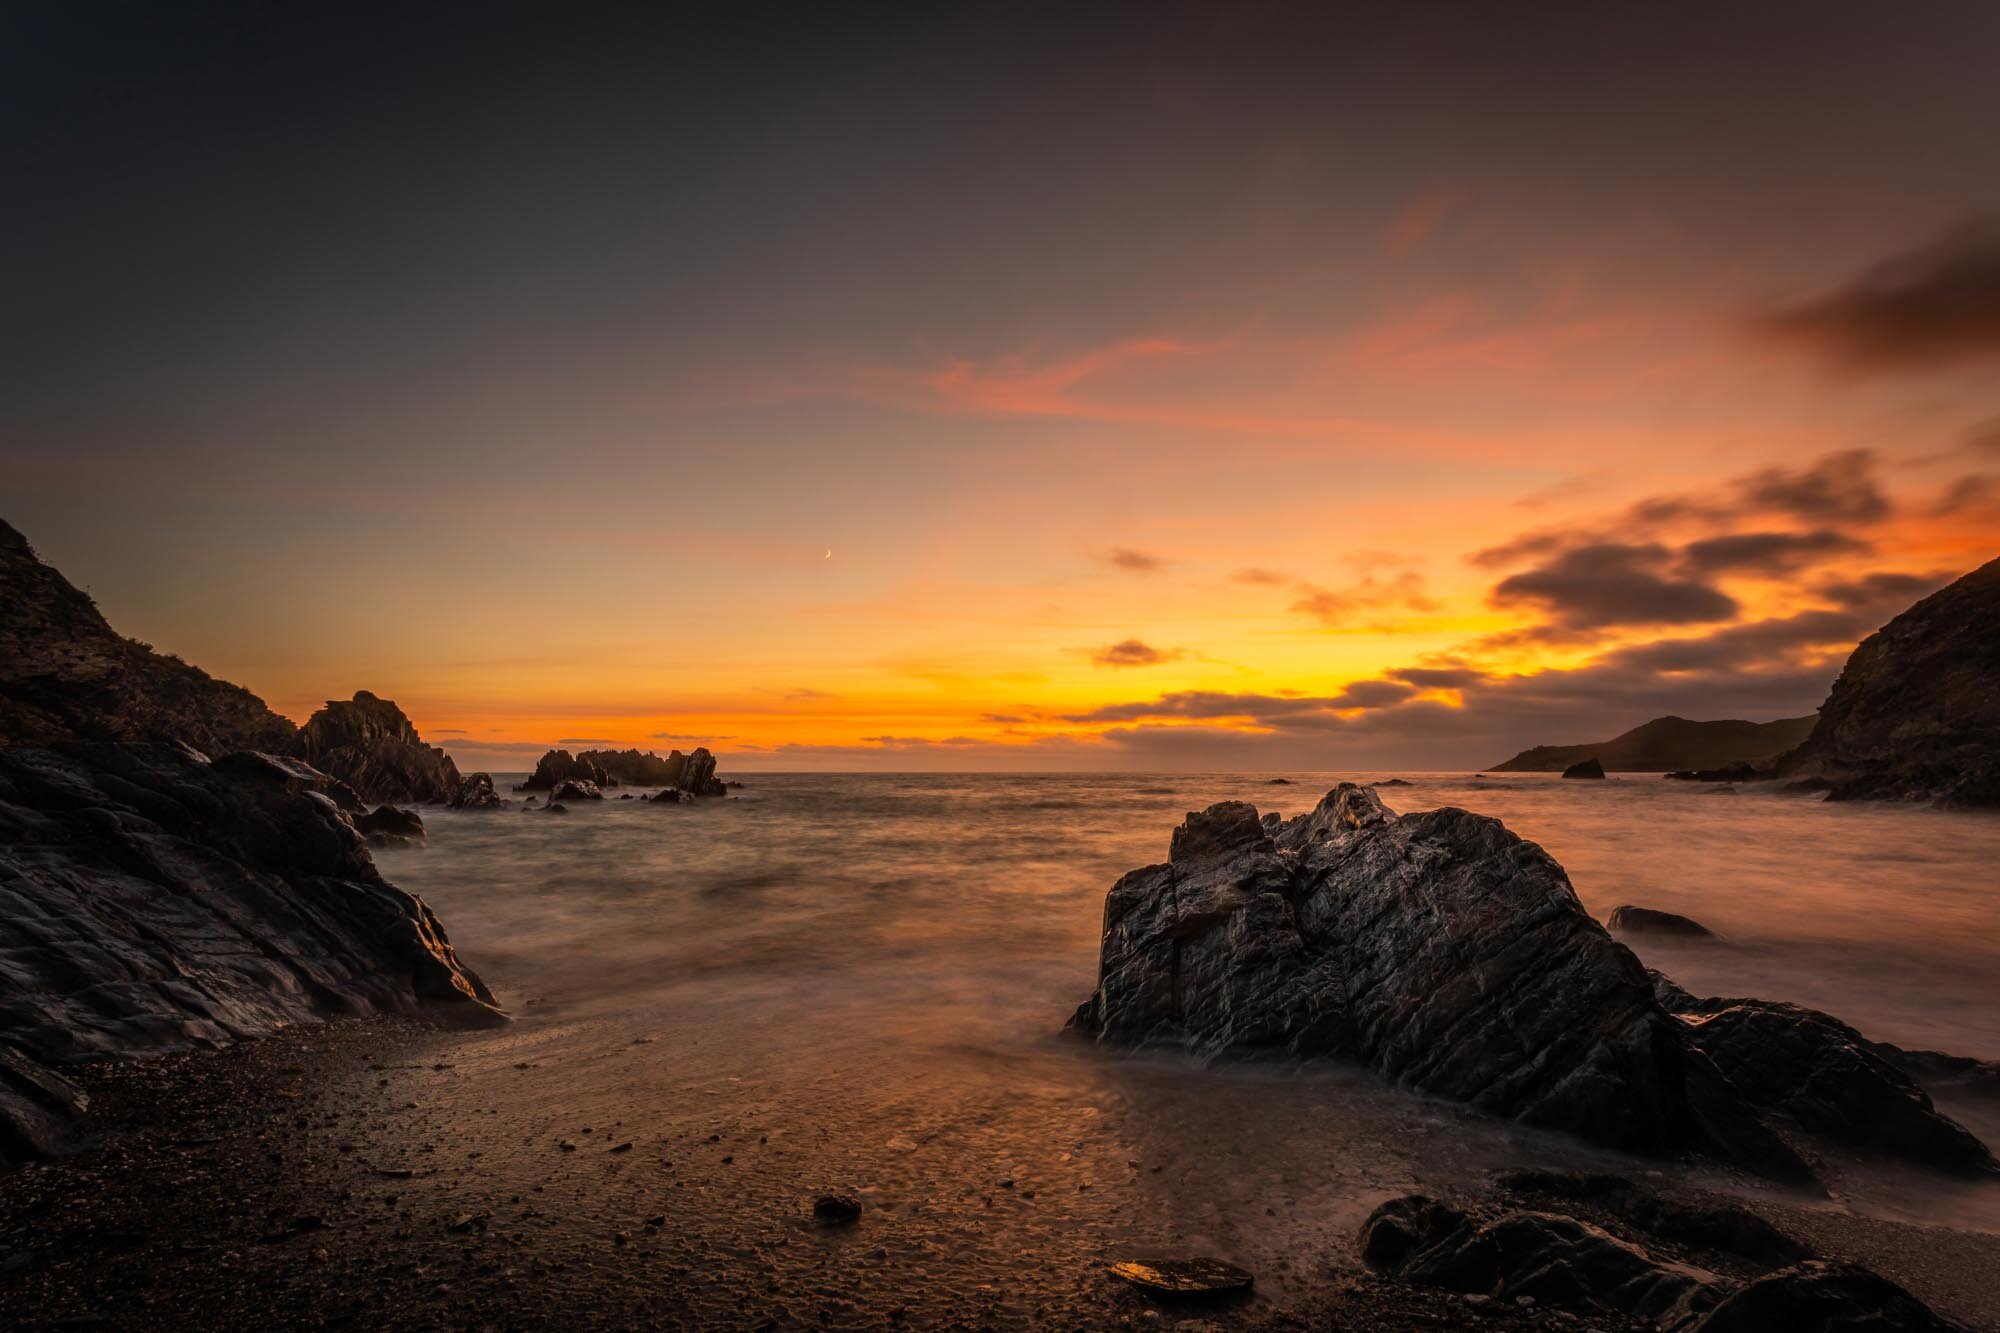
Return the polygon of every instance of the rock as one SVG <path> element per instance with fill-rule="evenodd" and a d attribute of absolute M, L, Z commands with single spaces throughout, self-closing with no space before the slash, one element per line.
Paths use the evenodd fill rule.
<path fill-rule="evenodd" d="M 1122 1260 L 1111 1264 L 1109 1270 L 1113 1275 L 1140 1289 L 1159 1296 L 1184 1298 L 1217 1296 L 1246 1291 L 1253 1285 L 1254 1275 L 1245 1269 L 1218 1259 L 1202 1257 Z"/>
<path fill-rule="evenodd" d="M 1569 1215 L 1483 1204 L 1460 1209 L 1415 1194 L 1385 1202 L 1363 1225 L 1358 1244 L 1369 1267 L 1418 1286 L 1461 1293 L 1474 1302 L 1496 1301 L 1524 1309 L 1550 1309 L 1591 1320 L 1626 1318 L 1675 1333 L 1763 1333 L 1767 1330 L 1939 1331 L 1954 1328 L 1900 1287 L 1859 1266 L 1780 1257 L 1790 1246 L 1756 1255 L 1734 1250 L 1735 1257 L 1793 1265 L 1741 1281 L 1653 1252 L 1668 1236 L 1643 1219 L 1633 1219 L 1625 1236 Z M 1584 1192 L 1595 1201 L 1603 1195 L 1601 1181 L 1613 1182 L 1613 1192 L 1633 1192 L 1619 1177 L 1556 1178 L 1586 1181 Z M 1744 1212 L 1756 1234 L 1778 1234 L 1760 1219 Z M 1677 1243 L 1713 1249 L 1699 1239 Z"/>
<path fill-rule="evenodd" d="M 693 804 L 696 798 L 690 794 L 677 788 L 667 788 L 646 799 L 651 803 L 675 805 L 686 804 Z"/>
<path fill-rule="evenodd" d="M 1615 934 L 1633 934 L 1692 939 L 1716 939 L 1714 933 L 1698 922 L 1686 916 L 1629 905 L 1623 905 L 1614 909 L 1607 919 L 1607 928 Z"/>
<path fill-rule="evenodd" d="M 2000 559 L 1995 559 L 1914 605 L 1858 645 L 1832 688 L 1810 736 L 1776 763 L 1778 775 L 1789 779 L 1821 778 L 1830 783 L 1827 800 L 1885 799 L 1922 800 L 1963 807 L 2000 807 L 2000 630 Z"/>
<path fill-rule="evenodd" d="M 1398 778 L 1384 779 L 1368 785 L 1377 788 L 1400 788 L 1415 785 L 1406 780 Z"/>
<path fill-rule="evenodd" d="M 1980 1139 L 1936 1110 L 1928 1094 L 1855 1029 L 1823 1012 L 1778 1002 L 1729 998 L 1697 999 L 1658 974 L 1653 974 L 1661 1004 L 1687 1024 L 1691 1043 L 1712 1061 L 1740 1097 L 1762 1110 L 1783 1113 L 1814 1134 L 1962 1174 L 1985 1176 L 2000 1174 L 2000 1165 Z"/>
<path fill-rule="evenodd" d="M 1692 1205 L 1670 1200 L 1619 1176 L 1603 1173 L 1515 1170 L 1498 1173 L 1494 1183 L 1506 1193 L 1594 1206 L 1646 1233 L 1692 1249 L 1716 1251 L 1754 1262 L 1778 1265 L 1792 1264 L 1814 1257 L 1809 1249 L 1759 1216 L 1738 1205 Z"/>
<path fill-rule="evenodd" d="M 464 777 L 448 803 L 452 808 L 465 809 L 495 809 L 504 807 L 510 803 L 497 793 L 490 775 L 484 772 L 477 772 Z"/>
<path fill-rule="evenodd" d="M 344 781 L 370 802 L 407 803 L 445 803 L 457 795 L 462 781 L 455 764 L 443 750 L 425 744 L 408 717 L 393 703 L 362 689 L 350 701 L 328 701 L 299 731 L 297 752 L 313 766 Z"/>
<path fill-rule="evenodd" d="M 1566 767 L 1560 775 L 1565 779 L 1604 779 L 1606 775 L 1604 768 L 1596 758 L 1589 758 Z"/>
<path fill-rule="evenodd" d="M 561 804 L 551 800 L 549 804 L 543 808 L 543 813 L 548 814 L 562 814 L 568 812 L 567 807 Z"/>
<path fill-rule="evenodd" d="M 1657 772 L 1769 765 L 1777 756 L 1800 743 L 1810 732 L 1816 719 L 1810 716 L 1760 723 L 1738 720 L 1695 721 L 1668 715 L 1647 722 L 1606 741 L 1576 745 L 1537 746 L 1524 751 L 1488 771 L 1497 772 L 1532 771 L 1557 772 L 1583 759 L 1596 758 L 1610 771 Z"/>
<path fill-rule="evenodd" d="M 621 793 L 618 799 L 622 801 L 630 801 L 636 798 L 630 793 Z"/>
<path fill-rule="evenodd" d="M 1291 785 L 1291 779 L 1283 777 L 1277 777 L 1269 780 L 1267 785 Z"/>
<path fill-rule="evenodd" d="M 1710 783 L 1752 782 L 1769 779 L 1772 775 L 1768 769 L 1763 769 L 1747 762 L 1739 762 L 1725 767 L 1674 771 L 1666 772 L 1665 777 L 1671 780 Z"/>
<path fill-rule="evenodd" d="M 603 800 L 603 794 L 595 784 L 588 781 L 573 779 L 567 779 L 557 784 L 549 797 L 549 804 L 552 809 L 560 802 L 566 800 Z"/>
<path fill-rule="evenodd" d="M 566 750 L 551 749 L 538 760 L 535 770 L 526 782 L 517 787 L 517 791 L 553 790 L 562 782 L 570 780 L 586 782 L 600 789 L 614 784 L 613 780 L 600 766 L 573 756 Z"/>
<path fill-rule="evenodd" d="M 1343 783 L 1306 814 L 1272 830 L 1250 805 L 1232 801 L 1189 816 L 1172 838 L 1170 861 L 1126 874 L 1106 896 L 1098 988 L 1071 1019 L 1070 1028 L 1111 1045 L 1184 1048 L 1200 1057 L 1317 1056 L 1355 1060 L 1416 1091 L 1469 1104 L 1485 1112 L 1643 1152 L 1704 1151 L 1783 1180 L 1809 1180 L 1809 1170 L 1690 1043 L 1687 1028 L 1660 1006 L 1644 968 L 1583 911 L 1559 864 L 1494 821 L 1451 808 L 1398 818 L 1372 790 Z"/>
<path fill-rule="evenodd" d="M 582 752 L 576 757 L 579 763 L 591 765 L 601 770 L 613 781 L 632 785 L 665 787 L 678 785 L 685 768 L 685 757 L 677 749 L 664 759 L 652 752 L 642 752 L 634 748 L 623 751 L 591 750 Z"/>
<path fill-rule="evenodd" d="M 414 810 L 405 810 L 384 804 L 372 812 L 353 818 L 354 825 L 372 844 L 386 846 L 414 843 L 422 844 L 426 839 L 426 830 L 420 817 Z"/>
<path fill-rule="evenodd" d="M 1760 1277 L 1721 1301 L 1704 1317 L 1687 1327 L 1687 1333 L 1770 1333 L 1774 1330 L 1804 1330 L 1865 1333 L 1963 1333 L 1959 1326 L 1938 1316 L 1908 1291 L 1867 1269 L 1854 1264 L 1811 1262 Z"/>
<path fill-rule="evenodd" d="M 817 1197 L 812 1204 L 812 1217 L 822 1225 L 841 1225 L 857 1221 L 862 1214 L 862 1205 L 858 1199 L 845 1194 L 825 1194 Z"/>
<path fill-rule="evenodd" d="M 38 559 L 24 536 L 0 521 L 0 745 L 39 745 L 72 740 L 184 743 L 209 756 L 237 750 L 292 753 L 298 729 L 247 689 L 214 678 L 186 663 L 116 634 L 84 593 Z"/>

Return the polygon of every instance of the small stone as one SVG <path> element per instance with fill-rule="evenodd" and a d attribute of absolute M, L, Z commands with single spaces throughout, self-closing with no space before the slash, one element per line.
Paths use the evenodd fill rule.
<path fill-rule="evenodd" d="M 1218 1259 L 1202 1257 L 1185 1258 L 1133 1259 L 1115 1262 L 1109 1267 L 1112 1274 L 1136 1287 L 1157 1295 L 1182 1297 L 1216 1295 L 1247 1290 L 1254 1283 L 1254 1275 L 1247 1270 Z"/>
<path fill-rule="evenodd" d="M 816 1197 L 812 1207 L 812 1214 L 815 1220 L 824 1225 L 841 1225 L 857 1221 L 862 1214 L 862 1206 L 859 1200 L 847 1195 L 826 1194 Z"/>

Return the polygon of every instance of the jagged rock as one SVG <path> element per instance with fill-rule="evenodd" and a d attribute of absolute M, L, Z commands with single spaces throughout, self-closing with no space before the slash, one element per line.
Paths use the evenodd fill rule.
<path fill-rule="evenodd" d="M 551 749 L 542 756 L 528 780 L 516 788 L 517 791 L 552 790 L 564 781 L 573 780 L 587 782 L 600 789 L 614 785 L 613 779 L 598 765 L 571 755 L 567 750 Z"/>
<path fill-rule="evenodd" d="M 1381 1205 L 1362 1227 L 1361 1252 L 1371 1266 L 1417 1285 L 1551 1307 L 1588 1315 L 1617 1314 L 1665 1323 L 1707 1310 L 1726 1290 L 1716 1274 L 1685 1264 L 1656 1259 L 1645 1250 L 1585 1221 L 1558 1214 L 1513 1209 L 1488 1219 L 1458 1211 L 1421 1196 L 1407 1196 Z"/>
<path fill-rule="evenodd" d="M 716 759 L 706 747 L 697 747 L 686 756 L 685 765 L 678 786 L 692 795 L 699 797 L 722 796 L 726 791 L 725 785 L 716 778 Z"/>
<path fill-rule="evenodd" d="M 327 794 L 303 787 L 314 771 L 292 759 L 236 754 L 209 764 L 183 746 L 70 743 L 59 746 L 0 748 L 0 1031 L 18 1056 L 44 1067 L 102 1054 L 144 1054 L 188 1044 L 214 1044 L 333 1014 L 410 1010 L 427 1003 L 482 1022 L 500 1017 L 491 993 L 457 958 L 427 906 L 381 879 L 353 825 Z M 5 1162 L 48 1141 L 48 1101 L 0 1078 L 0 1143 L 13 1143 Z"/>
<path fill-rule="evenodd" d="M 1686 1326 L 1686 1333 L 1771 1333 L 1775 1330 L 1812 1330 L 1818 1333 L 1964 1333 L 1957 1323 L 1943 1319 L 1902 1287 L 1857 1264 L 1809 1262 L 1761 1277 L 1723 1300 L 1699 1321 Z"/>
<path fill-rule="evenodd" d="M 1604 779 L 1606 774 L 1602 764 L 1595 758 L 1589 758 L 1565 767 L 1560 776 L 1565 779 Z"/>
<path fill-rule="evenodd" d="M 685 767 L 686 758 L 676 749 L 664 758 L 652 752 L 643 752 L 634 748 L 623 751 L 599 750 L 582 751 L 577 757 L 578 762 L 595 766 L 616 782 L 641 786 L 675 786 L 679 784 Z"/>
<path fill-rule="evenodd" d="M 677 788 L 669 788 L 663 789 L 651 797 L 645 799 L 654 804 L 667 804 L 672 805 L 693 804 L 696 798 L 690 794 Z"/>
<path fill-rule="evenodd" d="M 1622 1235 L 1569 1215 L 1475 1204 L 1461 1209 L 1416 1194 L 1387 1201 L 1365 1221 L 1358 1241 L 1363 1260 L 1373 1269 L 1416 1285 L 1451 1291 L 1517 1308 L 1558 1310 L 1587 1320 L 1624 1317 L 1672 1333 L 1764 1333 L 1768 1330 L 1878 1330 L 1882 1333 L 1938 1333 L 1955 1328 L 1899 1286 L 1860 1266 L 1783 1258 L 1783 1248 L 1761 1255 L 1730 1249 L 1732 1257 L 1793 1264 L 1743 1281 L 1655 1252 L 1664 1241 L 1699 1250 L 1721 1248 L 1701 1239 L 1678 1241 L 1638 1219 L 1620 1219 L 1632 1234 Z M 1775 1235 L 1761 1219 L 1742 1214 Z"/>
<path fill-rule="evenodd" d="M 1739 1095 L 1758 1108 L 1785 1114 L 1813 1133 L 1962 1174 L 2000 1175 L 2000 1166 L 1984 1143 L 1936 1109 L 1927 1093 L 1855 1029 L 1823 1012 L 1783 1003 L 1737 998 L 1696 998 L 1655 972 L 1655 989 L 1662 1006 L 1686 1023 L 1692 1044 L 1710 1058 Z"/>
<path fill-rule="evenodd" d="M 567 779 L 558 784 L 550 794 L 549 804 L 552 809 L 560 802 L 566 800 L 603 800 L 603 794 L 594 783 L 585 780 Z"/>
<path fill-rule="evenodd" d="M 452 808 L 469 809 L 492 809 L 503 808 L 510 803 L 497 793 L 490 775 L 484 772 L 476 772 L 464 777 L 448 803 Z"/>
<path fill-rule="evenodd" d="M 1671 780 L 1708 783 L 1751 782 L 1768 779 L 1771 775 L 1770 769 L 1762 769 L 1748 762 L 1739 762 L 1719 768 L 1671 771 L 1664 775 Z"/>
<path fill-rule="evenodd" d="M 1781 1178 L 1804 1179 L 1807 1168 L 1730 1093 L 1707 1060 L 1687 1056 L 1684 1028 L 1660 1008 L 1640 963 L 1586 914 L 1557 863 L 1492 820 L 1451 808 L 1397 819 L 1373 790 L 1342 783 L 1307 814 L 1273 829 L 1247 804 L 1231 801 L 1190 816 L 1174 834 L 1169 862 L 1123 876 L 1106 897 L 1098 989 L 1072 1017 L 1071 1028 L 1111 1044 L 1182 1047 L 1203 1057 L 1330 1056 L 1354 1059 L 1419 1092 L 1466 1102 L 1482 1110 L 1636 1150 L 1662 1152 L 1699 1147 Z"/>
<path fill-rule="evenodd" d="M 1498 1172 L 1494 1182 L 1504 1193 L 1592 1206 L 1650 1235 L 1693 1249 L 1720 1252 L 1754 1262 L 1778 1265 L 1793 1264 L 1815 1257 L 1809 1249 L 1754 1213 L 1738 1205 L 1693 1205 L 1671 1200 L 1615 1174 L 1586 1172 L 1559 1172 L 1529 1169 Z"/>
<path fill-rule="evenodd" d="M 362 833 L 372 845 L 386 846 L 414 843 L 422 844 L 426 839 L 426 830 L 421 818 L 414 810 L 405 810 L 389 805 L 382 805 L 373 811 L 353 818 L 353 822 L 358 832 Z"/>
<path fill-rule="evenodd" d="M 297 752 L 316 768 L 346 782 L 369 802 L 420 804 L 449 802 L 463 783 L 455 764 L 442 749 L 425 744 L 409 718 L 392 702 L 361 689 L 348 701 L 330 700 L 300 728 Z"/>
<path fill-rule="evenodd" d="M 1778 776 L 1796 779 L 1821 778 L 1829 783 L 1828 800 L 1874 799 L 1925 800 L 1964 807 L 2000 807 L 2000 560 L 1993 560 L 1897 616 L 1855 649 L 1822 707 L 1811 736 L 1777 762 Z"/>
<path fill-rule="evenodd" d="M 244 749 L 283 753 L 292 751 L 298 730 L 251 692 L 115 633 L 88 597 L 38 558 L 23 535 L 0 521 L 0 745 L 34 745 L 74 739 L 186 743 L 209 755 Z"/>
<path fill-rule="evenodd" d="M 1700 923 L 1686 916 L 1629 905 L 1623 905 L 1614 909 L 1607 919 L 1607 928 L 1615 934 L 1636 934 L 1691 939 L 1715 939 L 1714 933 Z"/>

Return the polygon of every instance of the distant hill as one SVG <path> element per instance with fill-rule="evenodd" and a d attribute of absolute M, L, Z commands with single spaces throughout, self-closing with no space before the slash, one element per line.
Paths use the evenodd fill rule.
<path fill-rule="evenodd" d="M 1696 721 L 1670 716 L 1649 721 L 1612 739 L 1595 743 L 1533 747 L 1485 771 L 1495 772 L 1556 772 L 1595 757 L 1607 771 L 1644 771 L 1657 772 L 1721 768 L 1741 762 L 1763 763 L 1802 743 L 1813 730 L 1817 717 L 1811 716 L 1758 723 L 1740 720 Z"/>

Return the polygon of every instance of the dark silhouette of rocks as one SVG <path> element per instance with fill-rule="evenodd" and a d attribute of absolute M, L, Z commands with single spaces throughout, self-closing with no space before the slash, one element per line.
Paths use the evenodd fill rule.
<path fill-rule="evenodd" d="M 1715 939 L 1714 933 L 1700 923 L 1686 916 L 1629 905 L 1623 905 L 1614 909 L 1606 921 L 1607 928 L 1615 934 L 1633 934 L 1692 939 Z"/>
<path fill-rule="evenodd" d="M 64 740 L 181 741 L 210 754 L 242 749 L 284 753 L 292 750 L 297 729 L 251 692 L 115 633 L 89 598 L 39 559 L 23 535 L 0 521 L 0 688 L 0 744 L 44 744 Z"/>
<path fill-rule="evenodd" d="M 381 805 L 371 812 L 354 817 L 353 822 L 357 830 L 373 845 L 385 846 L 424 842 L 426 838 L 425 826 L 416 811 L 403 809 L 389 805 Z"/>
<path fill-rule="evenodd" d="M 1398 818 L 1371 789 L 1342 784 L 1308 814 L 1274 826 L 1243 802 L 1227 802 L 1190 815 L 1174 833 L 1170 861 L 1124 875 L 1106 897 L 1098 989 L 1071 1018 L 1071 1028 L 1110 1045 L 1183 1048 L 1203 1057 L 1326 1056 L 1357 1061 L 1416 1091 L 1466 1103 L 1492 1114 L 1642 1152 L 1701 1151 L 1781 1179 L 1806 1180 L 1810 1171 L 1688 1039 L 1686 1026 L 1661 1008 L 1644 967 L 1584 911 L 1557 862 L 1492 819 L 1449 808 Z"/>
<path fill-rule="evenodd" d="M 564 779 L 552 790 L 549 799 L 551 809 L 564 800 L 585 800 L 602 801 L 603 793 L 595 783 L 579 779 Z"/>
<path fill-rule="evenodd" d="M 1727 783 L 1762 780 L 1768 777 L 1768 773 L 1747 762 L 1740 762 L 1720 768 L 1670 771 L 1664 775 L 1671 780 L 1711 783 Z"/>
<path fill-rule="evenodd" d="M 1380 1205 L 1360 1229 L 1359 1252 L 1370 1268 L 1410 1284 L 1460 1293 L 1473 1302 L 1516 1311 L 1557 1312 L 1587 1320 L 1631 1321 L 1670 1333 L 1762 1333 L 1782 1329 L 1867 1329 L 1887 1333 L 1942 1333 L 1955 1327 L 1898 1285 L 1858 1265 L 1829 1263 L 1804 1256 L 1802 1248 L 1746 1209 L 1690 1207 L 1663 1199 L 1614 1176 L 1568 1177 L 1525 1171 L 1503 1190 L 1555 1199 L 1565 1212 L 1518 1206 L 1507 1200 L 1482 1200 L 1459 1206 L 1413 1194 Z M 1571 1204 L 1583 1204 L 1589 1218 L 1569 1215 Z"/>
<path fill-rule="evenodd" d="M 1573 745 L 1547 745 L 1530 748 L 1493 767 L 1490 772 L 1533 771 L 1558 772 L 1582 760 L 1596 757 L 1608 771 L 1665 772 L 1672 770 L 1717 769 L 1741 763 L 1768 765 L 1779 755 L 1801 742 L 1812 731 L 1816 718 L 1802 717 L 1759 723 L 1740 720 L 1694 721 L 1674 716 L 1656 718 L 1606 741 Z"/>
<path fill-rule="evenodd" d="M 484 772 L 477 772 L 464 777 L 448 803 L 452 808 L 467 809 L 502 809 L 510 803 L 497 793 L 490 775 Z"/>
<path fill-rule="evenodd" d="M 707 747 L 698 747 L 688 754 L 674 749 L 664 758 L 650 752 L 642 753 L 635 749 L 621 752 L 605 751 L 585 751 L 577 759 L 600 766 L 616 781 L 637 785 L 676 789 L 691 796 L 722 796 L 727 786 L 716 779 L 716 762 Z"/>
<path fill-rule="evenodd" d="M 516 791 L 541 791 L 552 790 L 564 781 L 572 780 L 587 782 L 600 789 L 614 785 L 614 779 L 596 764 L 578 757 L 563 749 L 551 749 L 542 756 L 527 781 L 516 787 Z"/>
<path fill-rule="evenodd" d="M 330 700 L 299 729 L 296 752 L 318 769 L 344 781 L 370 802 L 413 804 L 447 803 L 456 796 L 463 781 L 455 764 L 442 749 L 425 744 L 414 725 L 396 704 L 361 689 L 348 701 Z"/>
<path fill-rule="evenodd" d="M 1856 647 L 1824 703 L 1810 736 L 1776 763 L 1774 777 L 1825 780 L 1828 800 L 1925 800 L 1960 807 L 2000 807 L 2000 560 L 1991 561 L 1899 615 Z"/>
<path fill-rule="evenodd" d="M 1565 779 L 1590 779 L 1601 780 L 1606 778 L 1605 769 L 1596 758 L 1590 758 L 1571 765 L 1562 771 L 1561 777 Z"/>
<path fill-rule="evenodd" d="M 1688 1023 L 1691 1043 L 1712 1061 L 1740 1096 L 1760 1109 L 1783 1114 L 1813 1134 L 1962 1174 L 1982 1176 L 2000 1174 L 2000 1164 L 1977 1137 L 1941 1113 L 1913 1078 L 1852 1027 L 1823 1012 L 1780 1002 L 1733 998 L 1697 998 L 1655 972 L 1654 986 L 1664 1008 Z"/>
<path fill-rule="evenodd" d="M 57 1150 L 84 1104 L 59 1071 L 69 1061 L 216 1044 L 327 1016 L 410 1010 L 426 1005 L 479 1022 L 502 1019 L 489 990 L 456 957 L 429 908 L 381 878 L 353 821 L 363 802 L 347 783 L 290 753 L 298 733 L 249 694 L 114 635 L 86 598 L 33 556 L 17 532 L 0 524 L 0 786 L 0 1166 Z"/>

